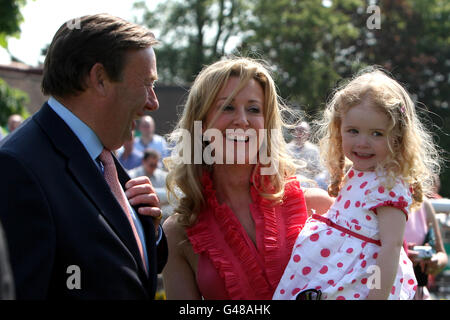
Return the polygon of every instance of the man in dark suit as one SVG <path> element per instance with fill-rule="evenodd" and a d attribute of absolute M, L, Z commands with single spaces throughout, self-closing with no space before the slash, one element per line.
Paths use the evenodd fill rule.
<path fill-rule="evenodd" d="M 17 299 L 152 299 L 155 293 L 158 273 L 162 271 L 167 259 L 167 246 L 165 237 L 159 223 L 161 216 L 158 199 L 147 177 L 131 180 L 114 156 L 113 158 L 125 201 L 118 201 L 108 180 L 105 163 L 99 160 L 104 153 L 111 159 L 111 150 L 115 150 L 130 138 L 136 119 L 159 106 L 153 87 L 157 78 L 156 59 L 152 46 L 157 43 L 152 33 L 142 27 L 109 15 L 101 14 L 76 19 L 62 25 L 55 35 L 46 56 L 42 85 L 43 92 L 51 97 L 37 113 L 0 144 L 0 216 L 7 239 Z"/>

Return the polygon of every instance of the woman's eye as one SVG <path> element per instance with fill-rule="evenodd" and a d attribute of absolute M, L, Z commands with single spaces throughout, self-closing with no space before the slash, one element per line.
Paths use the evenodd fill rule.
<path fill-rule="evenodd" d="M 223 106 L 222 109 L 224 111 L 230 111 L 234 110 L 234 107 L 231 105 L 225 105 L 227 106 Z"/>
<path fill-rule="evenodd" d="M 248 108 L 248 111 L 254 113 L 260 113 L 261 109 L 257 106 L 252 106 Z"/>
<path fill-rule="evenodd" d="M 358 132 L 358 130 L 354 129 L 349 129 L 348 132 L 352 134 L 357 134 Z"/>

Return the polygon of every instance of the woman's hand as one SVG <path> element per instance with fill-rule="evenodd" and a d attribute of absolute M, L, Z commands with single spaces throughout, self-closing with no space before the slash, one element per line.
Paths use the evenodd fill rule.
<path fill-rule="evenodd" d="M 125 193 L 129 202 L 133 206 L 138 206 L 138 213 L 144 215 L 153 217 L 153 223 L 157 231 L 162 217 L 162 213 L 159 200 L 157 196 L 149 178 L 145 176 L 135 178 L 131 179 L 127 182 L 125 186 L 126 190 Z"/>
<path fill-rule="evenodd" d="M 442 252 L 433 253 L 431 258 L 424 259 L 418 258 L 419 253 L 412 248 L 418 244 L 412 243 L 408 243 L 408 256 L 412 262 L 414 266 L 419 264 L 422 272 L 427 274 L 434 275 L 438 275 L 447 264 L 447 255 Z M 425 246 L 429 246 L 427 243 Z"/>
<path fill-rule="evenodd" d="M 411 261 L 413 264 L 413 266 L 415 266 L 421 261 L 418 257 L 419 253 L 417 251 L 413 250 L 414 246 L 418 245 L 415 243 L 407 243 L 408 249 L 408 254 L 407 252 L 408 257 Z"/>
<path fill-rule="evenodd" d="M 420 262 L 421 267 L 423 272 L 427 274 L 434 275 L 435 275 L 439 274 L 446 265 L 447 258 L 446 260 L 447 255 L 440 252 L 436 252 L 438 253 L 434 253 L 430 259 L 425 259 Z"/>
<path fill-rule="evenodd" d="M 412 248 L 417 244 L 412 243 L 408 243 L 408 256 L 412 262 L 414 266 L 420 265 L 422 272 L 428 274 L 432 275 L 436 275 L 440 273 L 447 263 L 447 255 L 441 252 L 433 253 L 431 258 L 424 259 L 418 258 L 419 253 Z M 424 244 L 427 246 L 429 244 Z"/>

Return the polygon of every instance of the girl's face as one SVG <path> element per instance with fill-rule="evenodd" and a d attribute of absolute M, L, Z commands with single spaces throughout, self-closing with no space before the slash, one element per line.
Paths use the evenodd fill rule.
<path fill-rule="evenodd" d="M 240 90 L 228 104 L 224 104 L 235 88 L 239 83 L 239 77 L 230 77 L 223 88 L 220 90 L 214 103 L 208 112 L 206 118 L 206 128 L 213 128 L 220 131 L 223 145 L 223 153 L 223 163 L 256 163 L 249 160 L 251 159 L 255 161 L 259 147 L 259 129 L 264 129 L 264 92 L 260 83 L 252 79 Z"/>
<path fill-rule="evenodd" d="M 345 156 L 353 162 L 353 166 L 356 170 L 363 171 L 373 171 L 378 164 L 387 158 L 390 152 L 388 145 L 388 135 L 389 117 L 384 113 L 377 110 L 373 105 L 370 100 L 366 99 L 361 103 L 352 107 L 342 116 L 341 129 L 343 151 Z"/>

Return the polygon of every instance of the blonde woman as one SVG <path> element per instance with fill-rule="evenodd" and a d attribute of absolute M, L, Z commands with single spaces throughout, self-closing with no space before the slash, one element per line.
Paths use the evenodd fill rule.
<path fill-rule="evenodd" d="M 199 73 L 191 89 L 181 118 L 172 136 L 176 146 L 171 158 L 166 163 L 169 169 L 167 183 L 169 194 L 178 198 L 176 212 L 164 224 L 169 246 L 169 258 L 163 273 L 164 285 L 168 299 L 271 299 L 289 257 L 296 236 L 313 210 L 324 214 L 333 201 L 322 189 L 302 189 L 294 177 L 296 168 L 291 158 L 287 156 L 281 130 L 284 124 L 281 115 L 282 106 L 270 74 L 263 63 L 247 58 L 229 58 L 206 67 Z"/>
<path fill-rule="evenodd" d="M 291 258 L 275 293 L 275 299 L 297 299 L 306 290 L 319 290 L 323 299 L 412 299 L 417 289 L 417 284 L 412 264 L 402 247 L 404 230 L 409 213 L 409 207 L 419 205 L 433 175 L 439 168 L 439 155 L 430 135 L 419 121 L 414 104 L 406 90 L 396 81 L 383 72 L 372 68 L 364 71 L 336 92 L 325 110 L 321 145 L 325 161 L 330 173 L 331 183 L 328 190 L 330 195 L 338 198 L 325 216 L 312 215 L 296 240 Z M 353 164 L 350 170 L 345 171 L 346 160 Z"/>

